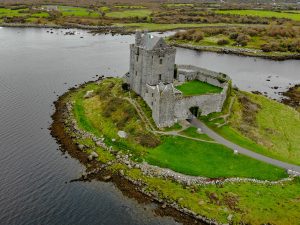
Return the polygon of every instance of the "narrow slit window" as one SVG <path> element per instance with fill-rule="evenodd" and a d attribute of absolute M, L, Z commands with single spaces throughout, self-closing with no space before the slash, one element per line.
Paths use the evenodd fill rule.
<path fill-rule="evenodd" d="M 161 57 L 160 62 L 161 65 L 163 63 L 163 59 Z"/>
<path fill-rule="evenodd" d="M 163 80 L 162 79 L 162 75 L 160 73 L 159 75 L 159 81 Z"/>

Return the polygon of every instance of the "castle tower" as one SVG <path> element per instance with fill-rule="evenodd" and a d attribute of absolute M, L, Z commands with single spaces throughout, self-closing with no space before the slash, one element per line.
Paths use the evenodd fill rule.
<path fill-rule="evenodd" d="M 135 38 L 135 44 L 130 45 L 130 69 L 128 78 L 128 82 L 132 90 L 144 98 L 146 91 L 146 85 L 154 86 L 159 84 L 161 82 L 166 84 L 174 82 L 174 74 L 175 56 L 176 52 L 175 48 L 168 46 L 165 42 L 163 38 L 154 36 L 145 32 L 142 35 L 141 32 L 137 32 Z"/>

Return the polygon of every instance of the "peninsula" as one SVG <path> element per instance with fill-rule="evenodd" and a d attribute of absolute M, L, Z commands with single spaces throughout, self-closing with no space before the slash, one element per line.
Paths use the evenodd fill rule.
<path fill-rule="evenodd" d="M 151 200 L 157 202 L 157 214 L 173 216 L 177 221 L 188 224 L 295 224 L 299 221 L 300 167 L 300 152 L 299 145 L 300 119 L 299 112 L 294 109 L 260 95 L 244 92 L 232 87 L 230 77 L 226 75 L 190 65 L 175 65 L 176 50 L 162 39 L 147 33 L 138 32 L 134 44 L 130 45 L 130 71 L 122 78 L 100 78 L 96 81 L 86 83 L 77 88 L 73 88 L 58 99 L 51 129 L 52 135 L 56 137 L 62 148 L 86 166 L 86 171 L 79 180 L 99 179 L 103 181 L 112 181 L 125 193 L 142 201 Z"/>

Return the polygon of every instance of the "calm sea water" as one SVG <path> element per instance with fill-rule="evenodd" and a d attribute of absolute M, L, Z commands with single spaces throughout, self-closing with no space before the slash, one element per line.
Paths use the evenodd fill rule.
<path fill-rule="evenodd" d="M 47 129 L 51 123 L 51 115 L 54 109 L 52 103 L 71 86 L 94 79 L 96 74 L 103 74 L 109 76 L 122 76 L 128 69 L 129 43 L 133 43 L 133 36 L 120 36 L 100 35 L 94 36 L 84 31 L 79 31 L 73 36 L 63 35 L 67 30 L 54 30 L 52 35 L 47 29 L 0 28 L 0 204 L 0 225 L 27 225 L 46 224 L 50 225 L 109 224 L 131 224 L 135 225 L 152 224 L 177 224 L 172 218 L 164 217 L 156 217 L 153 211 L 153 205 L 145 205 L 139 204 L 134 200 L 126 197 L 110 183 L 95 182 L 87 183 L 76 182 L 71 184 L 69 181 L 80 176 L 85 169 L 75 160 L 57 150 L 58 146 Z M 282 90 L 286 89 L 290 84 L 299 82 L 300 62 L 296 61 L 277 62 L 252 58 L 244 58 L 227 55 L 220 55 L 213 53 L 199 53 L 190 50 L 178 49 L 177 62 L 197 65 L 229 74 L 240 88 L 247 90 L 255 90 L 266 91 L 272 96 L 276 97 L 271 86 L 280 86 Z M 271 75 L 270 81 L 265 80 Z"/>

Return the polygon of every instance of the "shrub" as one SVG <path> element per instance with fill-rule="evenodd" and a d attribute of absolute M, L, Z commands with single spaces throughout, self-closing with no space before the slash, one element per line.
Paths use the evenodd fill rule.
<path fill-rule="evenodd" d="M 229 44 L 229 41 L 226 39 L 221 39 L 217 41 L 217 44 L 220 45 L 225 45 Z"/>

